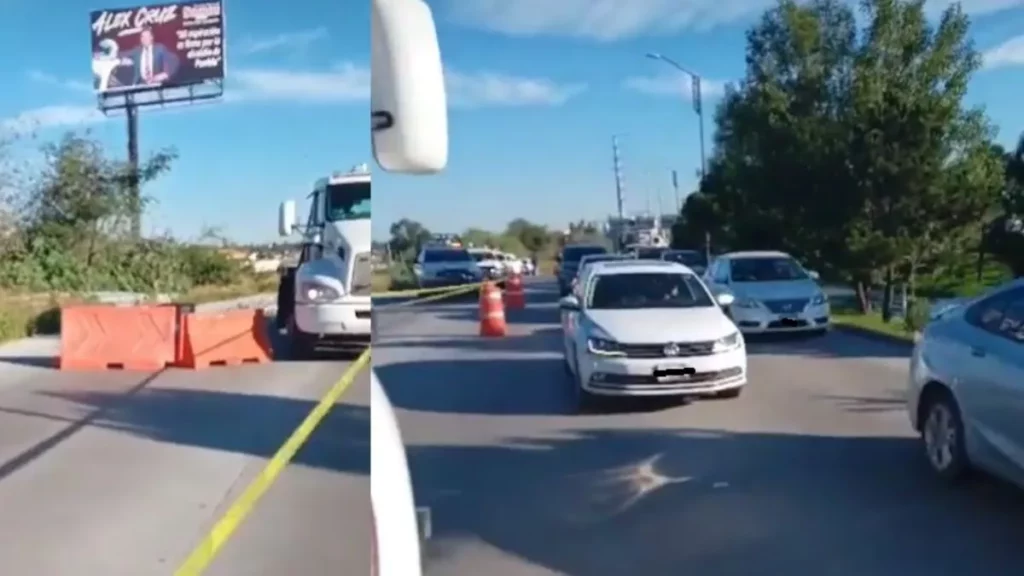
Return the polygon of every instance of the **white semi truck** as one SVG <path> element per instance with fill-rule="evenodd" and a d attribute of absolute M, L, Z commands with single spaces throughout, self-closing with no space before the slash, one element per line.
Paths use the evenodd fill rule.
<path fill-rule="evenodd" d="M 278 326 L 286 328 L 291 355 L 299 359 L 310 357 L 320 345 L 347 348 L 363 348 L 369 344 L 371 336 L 371 296 L 372 274 L 371 243 L 371 177 L 368 166 L 364 164 L 344 173 L 337 173 L 317 181 L 311 194 L 308 216 L 302 226 L 297 222 L 296 205 L 292 200 L 281 203 L 279 215 L 279 233 L 285 237 L 299 231 L 303 237 L 298 265 L 283 270 L 278 291 Z"/>

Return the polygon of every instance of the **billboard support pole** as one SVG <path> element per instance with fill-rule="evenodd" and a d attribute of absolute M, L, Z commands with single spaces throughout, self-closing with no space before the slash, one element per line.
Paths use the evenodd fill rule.
<path fill-rule="evenodd" d="M 125 109 L 127 130 L 127 150 L 128 154 L 130 198 L 131 237 L 136 240 L 141 239 L 141 224 L 142 206 L 139 176 L 138 120 L 138 109 L 135 103 L 129 99 Z"/>

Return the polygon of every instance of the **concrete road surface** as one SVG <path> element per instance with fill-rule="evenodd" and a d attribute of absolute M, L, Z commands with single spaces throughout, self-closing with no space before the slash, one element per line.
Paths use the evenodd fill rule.
<path fill-rule="evenodd" d="M 233 368 L 215 367 L 201 372 L 169 371 L 151 375 L 121 372 L 75 374 L 38 366 L 40 358 L 14 354 L 16 348 L 0 349 L 0 574 L 43 576 L 169 576 L 350 364 L 343 361 L 285 362 Z M 266 494 L 207 571 L 210 576 L 328 576 L 369 573 L 369 379 L 364 372 Z"/>
<path fill-rule="evenodd" d="M 689 405 L 640 403 L 594 417 L 569 415 L 569 394 L 561 363 L 558 318 L 553 285 L 529 284 L 529 309 L 508 312 L 510 337 L 486 341 L 476 337 L 475 304 L 378 311 L 374 367 L 398 410 L 420 504 L 432 507 L 434 537 L 427 550 L 430 575 L 521 576 L 555 574 L 594 576 L 633 574 L 676 576 L 813 575 L 817 576 L 964 575 L 1008 576 L 1021 574 L 1024 495 L 995 481 L 983 480 L 959 491 L 940 486 L 927 471 L 900 399 L 906 376 L 906 350 L 837 332 L 821 338 L 764 341 L 750 345 L 750 385 L 740 399 L 697 402 Z"/>

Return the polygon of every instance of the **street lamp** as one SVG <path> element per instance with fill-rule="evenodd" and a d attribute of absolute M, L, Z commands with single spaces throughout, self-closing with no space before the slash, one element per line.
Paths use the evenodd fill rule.
<path fill-rule="evenodd" d="M 697 114 L 699 119 L 699 131 L 701 163 L 701 179 L 703 183 L 706 173 L 705 142 L 704 131 L 704 118 L 702 102 L 701 85 L 701 76 L 683 66 L 674 60 L 659 53 L 647 53 L 646 57 L 654 60 L 658 60 L 667 64 L 691 78 L 692 100 L 694 110 Z"/>

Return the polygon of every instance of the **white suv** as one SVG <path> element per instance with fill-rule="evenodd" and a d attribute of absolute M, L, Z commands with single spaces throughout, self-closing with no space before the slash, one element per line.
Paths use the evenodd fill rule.
<path fill-rule="evenodd" d="M 672 261 L 600 261 L 589 266 L 576 294 L 564 297 L 560 302 L 563 319 L 565 364 L 572 379 L 572 388 L 578 411 L 585 411 L 600 398 L 631 396 L 738 396 L 747 381 L 747 358 L 743 336 L 721 308 L 732 304 L 732 295 L 724 294 L 716 301 L 701 280 L 687 267 Z"/>

